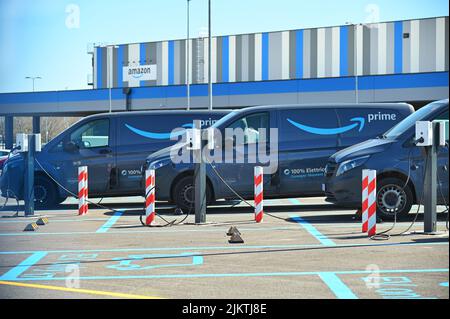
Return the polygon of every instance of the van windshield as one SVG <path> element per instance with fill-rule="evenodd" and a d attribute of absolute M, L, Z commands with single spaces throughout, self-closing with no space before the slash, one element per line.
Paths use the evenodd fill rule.
<path fill-rule="evenodd" d="M 442 101 L 438 101 L 429 104 L 423 107 L 406 118 L 385 133 L 382 137 L 388 139 L 396 139 L 404 133 L 410 129 L 414 127 L 416 122 L 423 120 L 429 117 L 429 115 L 433 113 L 443 105 L 448 103 L 448 101 L 444 102 Z"/>
<path fill-rule="evenodd" d="M 231 111 L 230 113 L 223 117 L 212 125 L 213 128 L 218 128 L 223 125 L 223 123 L 227 122 L 230 118 L 234 117 L 238 112 L 239 111 Z"/>

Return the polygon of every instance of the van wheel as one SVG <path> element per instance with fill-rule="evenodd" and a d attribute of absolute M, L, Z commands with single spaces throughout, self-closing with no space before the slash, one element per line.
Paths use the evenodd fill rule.
<path fill-rule="evenodd" d="M 41 209 L 52 208 L 58 204 L 58 197 L 56 193 L 56 188 L 52 182 L 45 178 L 41 177 L 36 177 L 34 182 L 34 186 L 35 208 Z"/>
<path fill-rule="evenodd" d="M 192 176 L 187 176 L 178 181 L 173 190 L 173 199 L 174 203 L 186 213 L 193 213 L 195 209 L 195 189 Z M 209 184 L 206 184 L 206 200 L 207 204 L 211 203 L 212 199 L 211 193 L 212 194 Z"/>
<path fill-rule="evenodd" d="M 385 178 L 380 181 L 377 186 L 377 213 L 381 218 L 390 220 L 394 219 L 396 213 L 397 218 L 406 216 L 409 212 L 413 204 L 413 194 L 409 185 L 405 186 L 405 182 L 397 178 Z"/>

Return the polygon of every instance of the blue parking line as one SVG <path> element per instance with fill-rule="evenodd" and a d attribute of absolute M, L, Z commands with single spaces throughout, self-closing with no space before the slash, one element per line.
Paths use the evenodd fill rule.
<path fill-rule="evenodd" d="M 337 298 L 342 299 L 358 299 L 357 297 L 348 286 L 344 284 L 340 278 L 334 273 L 326 272 L 322 273 L 320 273 L 319 276 L 322 280 L 330 289 L 333 292 Z"/>
<path fill-rule="evenodd" d="M 96 276 L 80 277 L 79 280 L 106 280 L 129 279 L 181 279 L 204 278 L 219 278 L 242 277 L 276 277 L 299 276 L 319 276 L 323 274 L 327 274 L 330 272 L 310 271 L 304 272 L 279 272 L 257 273 L 216 273 L 178 274 L 156 275 L 138 275 L 116 276 Z M 380 273 L 427 273 L 448 272 L 448 269 L 408 269 L 404 270 L 380 270 Z M 68 277 L 56 277 L 50 278 L 34 277 L 28 277 L 24 278 L 16 278 L 10 280 L 19 281 L 57 281 L 66 280 Z M 337 275 L 342 274 L 342 275 L 349 274 L 362 274 L 373 273 L 370 271 L 357 271 L 337 271 L 333 273 Z M 334 282 L 334 288 L 338 289 L 338 283 Z M 332 279 L 326 275 L 325 277 L 331 281 Z"/>
<path fill-rule="evenodd" d="M 0 275 L 0 280 L 5 281 L 18 279 L 18 275 L 19 276 L 26 271 L 40 260 L 47 255 L 47 252 L 45 252 L 40 251 L 34 253 L 19 264 L 1 276 Z"/>
<path fill-rule="evenodd" d="M 290 249 L 313 248 L 319 248 L 324 246 L 320 244 L 292 244 L 290 245 L 265 245 L 231 246 L 212 246 L 190 247 L 163 247 L 141 248 L 96 249 L 78 250 L 50 250 L 45 252 L 50 253 L 72 253 L 95 252 L 113 252 L 136 251 L 161 251 L 194 250 L 238 250 L 261 249 Z M 338 244 L 334 247 L 344 248 L 359 247 L 371 247 L 402 246 L 444 246 L 450 244 L 447 242 L 432 242 L 428 243 L 418 242 L 407 242 L 405 243 L 377 243 L 367 244 L 363 243 L 357 244 Z M 34 254 L 37 251 L 0 251 L 0 255 Z"/>
<path fill-rule="evenodd" d="M 291 219 L 297 222 L 298 223 L 307 231 L 321 243 L 322 245 L 327 246 L 336 246 L 336 243 L 335 243 L 326 236 L 324 235 L 308 222 L 299 216 L 291 215 Z"/>
<path fill-rule="evenodd" d="M 117 211 L 107 222 L 96 231 L 96 233 L 106 233 L 118 220 L 123 214 L 123 212 L 121 211 Z"/>

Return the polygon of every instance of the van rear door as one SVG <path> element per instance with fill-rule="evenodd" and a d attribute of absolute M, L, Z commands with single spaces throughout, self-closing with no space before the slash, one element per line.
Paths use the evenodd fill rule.
<path fill-rule="evenodd" d="M 115 188 L 116 192 L 122 194 L 136 194 L 142 191 L 142 175 L 141 168 L 144 163 L 147 156 L 176 142 L 170 140 L 170 134 L 172 130 L 180 124 L 177 122 L 178 115 L 171 115 L 150 114 L 146 115 L 138 115 L 117 117 L 117 128 L 116 133 L 118 142 L 116 146 L 117 161 L 116 164 L 117 184 Z"/>
<path fill-rule="evenodd" d="M 93 195 L 106 195 L 109 188 L 110 175 L 115 159 L 112 146 L 114 143 L 112 131 L 113 124 L 111 119 L 107 118 L 97 118 L 82 123 L 69 132 L 57 146 L 51 151 L 49 161 L 57 170 L 61 172 L 61 177 L 66 187 L 74 193 L 78 193 L 78 166 L 88 166 L 89 182 L 89 193 Z"/>
<path fill-rule="evenodd" d="M 337 135 L 339 128 L 336 112 L 333 108 L 303 108 L 293 109 L 279 109 L 279 167 L 278 174 L 280 183 L 279 187 L 280 195 L 292 195 L 296 196 L 305 195 L 318 195 L 322 194 L 322 185 L 325 176 L 324 172 L 326 163 L 328 159 L 337 149 Z"/>
<path fill-rule="evenodd" d="M 116 164 L 117 184 L 114 190 L 119 194 L 140 194 L 143 190 L 141 168 L 148 156 L 153 153 L 176 143 L 185 130 L 192 127 L 194 118 L 202 121 L 203 128 L 209 126 L 216 120 L 223 116 L 225 112 L 198 113 L 194 111 L 181 113 L 179 112 L 171 112 L 155 114 L 148 114 L 130 115 L 117 117 L 117 130 L 116 128 L 117 142 L 116 148 L 117 160 Z M 171 134 L 176 139 L 171 141 Z M 178 129 L 178 130 L 172 134 L 173 129 Z"/>

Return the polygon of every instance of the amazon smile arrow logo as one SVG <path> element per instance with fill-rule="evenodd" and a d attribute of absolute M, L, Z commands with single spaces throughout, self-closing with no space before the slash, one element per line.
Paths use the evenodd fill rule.
<path fill-rule="evenodd" d="M 323 135 L 334 135 L 343 133 L 351 130 L 359 126 L 359 132 L 361 132 L 365 125 L 365 119 L 361 117 L 355 117 L 357 118 L 353 118 L 349 121 L 353 122 L 357 122 L 358 123 L 351 124 L 343 127 L 333 128 L 320 128 L 308 126 L 298 123 L 288 118 L 287 121 L 293 125 L 294 126 L 302 130 L 312 134 Z"/>
<path fill-rule="evenodd" d="M 172 137 L 180 136 L 180 135 L 184 134 L 186 130 L 181 130 L 177 132 L 161 133 L 146 131 L 138 129 L 130 125 L 126 124 L 124 125 L 131 131 L 136 134 L 146 138 L 162 140 L 165 139 L 169 139 Z M 185 124 L 181 126 L 184 128 L 192 128 L 194 124 Z"/>

